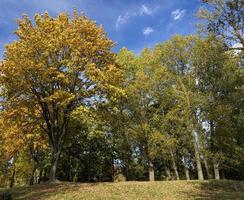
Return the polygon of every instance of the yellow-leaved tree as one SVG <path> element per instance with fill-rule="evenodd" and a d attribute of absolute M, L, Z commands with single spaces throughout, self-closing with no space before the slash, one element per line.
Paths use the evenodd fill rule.
<path fill-rule="evenodd" d="M 8 122 L 12 120 L 16 124 L 22 113 L 26 118 L 23 123 L 17 123 L 20 130 L 28 127 L 28 122 L 34 123 L 41 128 L 43 133 L 47 135 L 52 154 L 51 166 L 49 180 L 52 182 L 56 180 L 56 171 L 58 162 L 66 134 L 68 133 L 68 127 L 71 113 L 78 107 L 85 107 L 98 102 L 114 99 L 123 92 L 120 88 L 116 87 L 117 83 L 122 79 L 122 73 L 118 66 L 114 65 L 115 57 L 111 50 L 114 44 L 107 36 L 102 27 L 98 27 L 96 23 L 85 16 L 74 11 L 72 18 L 66 13 L 61 13 L 55 18 L 51 17 L 48 13 L 42 14 L 36 14 L 32 22 L 26 14 L 18 23 L 18 28 L 15 33 L 18 39 L 12 43 L 6 46 L 3 60 L 1 63 L 0 74 L 1 94 L 2 98 L 1 105 L 3 117 L 8 117 Z"/>

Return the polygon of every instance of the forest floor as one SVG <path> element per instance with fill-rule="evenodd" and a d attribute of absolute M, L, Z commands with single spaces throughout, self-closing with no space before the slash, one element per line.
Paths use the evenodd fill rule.
<path fill-rule="evenodd" d="M 29 187 L 23 187 L 15 188 L 10 191 L 14 200 L 86 200 L 181 200 L 198 199 L 196 200 L 205 199 L 218 199 L 223 200 L 228 199 L 232 200 L 239 199 L 244 199 L 244 181 L 237 181 L 221 180 L 219 181 L 210 180 L 206 181 L 166 181 L 144 182 L 130 182 L 108 183 L 71 183 L 65 182 L 54 184 L 49 184 L 37 185 Z M 0 189 L 0 193 L 8 191 L 5 189 Z"/>

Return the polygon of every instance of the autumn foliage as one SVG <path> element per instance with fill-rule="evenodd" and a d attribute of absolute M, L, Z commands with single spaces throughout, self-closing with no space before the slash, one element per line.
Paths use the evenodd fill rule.
<path fill-rule="evenodd" d="M 125 181 L 144 180 L 215 179 L 227 178 L 232 179 L 244 179 L 244 135 L 244 93 L 243 48 L 234 49 L 230 47 L 229 39 L 222 35 L 226 33 L 223 28 L 232 28 L 236 22 L 239 28 L 239 14 L 231 23 L 215 24 L 218 19 L 224 20 L 223 14 L 239 12 L 239 4 L 227 4 L 223 1 L 205 1 L 219 9 L 226 9 L 211 17 L 211 12 L 206 16 L 211 18 L 208 25 L 215 26 L 218 34 L 211 30 L 202 35 L 174 36 L 168 40 L 151 48 L 144 48 L 139 55 L 125 48 L 116 53 L 113 52 L 114 42 L 110 40 L 103 29 L 83 14 L 79 15 L 75 10 L 71 17 L 66 13 L 61 13 L 56 17 L 52 17 L 47 13 L 35 15 L 33 20 L 26 15 L 18 21 L 18 27 L 15 32 L 17 39 L 6 46 L 3 59 L 0 64 L 0 185 L 7 186 L 52 182 L 59 180 L 77 182 Z M 237 42 L 242 40 L 237 29 L 232 38 Z"/>

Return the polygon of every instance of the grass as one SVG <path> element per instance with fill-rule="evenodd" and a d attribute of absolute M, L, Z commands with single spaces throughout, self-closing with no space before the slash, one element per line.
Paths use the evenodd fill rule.
<path fill-rule="evenodd" d="M 224 180 L 218 181 L 211 180 L 209 181 L 167 181 L 145 182 L 130 182 L 108 183 L 84 184 L 86 183 L 68 183 L 66 182 L 54 184 L 47 184 L 16 188 L 12 189 L 12 196 L 14 200 L 80 200 L 154 200 L 172 200 L 209 199 L 219 199 L 224 200 L 228 199 L 232 200 L 239 199 L 244 199 L 244 182 Z M 6 191 L 2 189 L 0 193 Z"/>

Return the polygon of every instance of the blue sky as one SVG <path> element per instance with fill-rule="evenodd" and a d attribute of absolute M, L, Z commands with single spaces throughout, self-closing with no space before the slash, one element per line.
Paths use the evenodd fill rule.
<path fill-rule="evenodd" d="M 122 47 L 125 47 L 138 53 L 145 47 L 152 47 L 156 44 L 168 39 L 175 34 L 182 34 L 184 35 L 194 33 L 196 32 L 195 24 L 197 21 L 195 15 L 198 9 L 201 5 L 199 0 L 0 0 L 0 58 L 2 57 L 4 49 L 4 45 L 9 43 L 16 39 L 13 33 L 16 28 L 17 28 L 16 19 L 21 18 L 22 14 L 26 13 L 32 18 L 35 13 L 41 13 L 48 11 L 50 15 L 55 16 L 59 13 L 65 11 L 71 14 L 73 9 L 76 8 L 79 12 L 83 11 L 86 15 L 94 20 L 99 24 L 103 25 L 110 38 L 117 43 L 117 45 L 114 50 L 116 51 Z"/>

